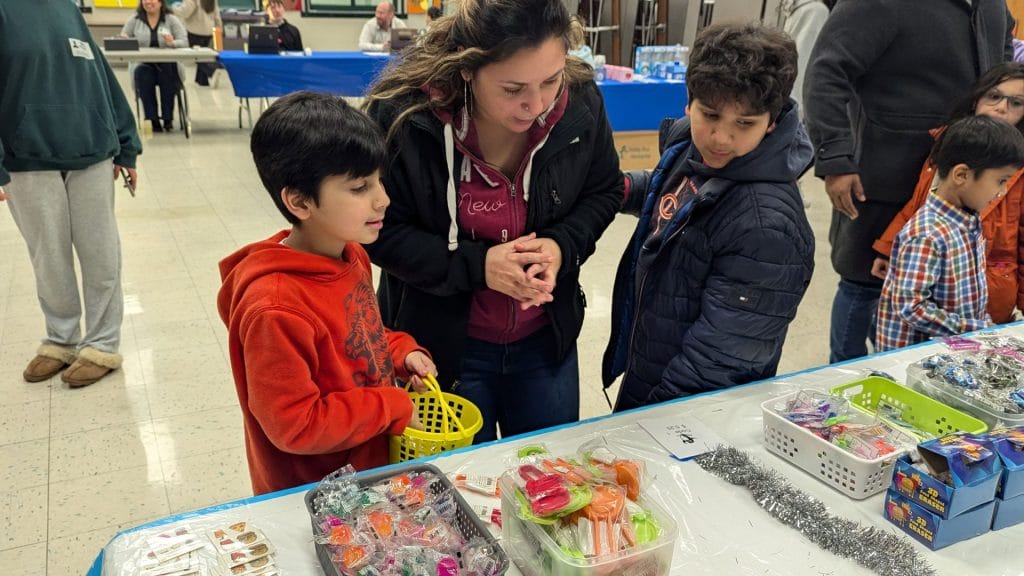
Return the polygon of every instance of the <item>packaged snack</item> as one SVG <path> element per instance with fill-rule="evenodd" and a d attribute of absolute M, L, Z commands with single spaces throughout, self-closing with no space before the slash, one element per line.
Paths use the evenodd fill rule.
<path fill-rule="evenodd" d="M 266 541 L 266 538 L 261 531 L 253 529 L 230 535 L 222 530 L 218 529 L 208 532 L 210 539 L 214 544 L 218 552 L 225 554 Z"/>
<path fill-rule="evenodd" d="M 192 551 L 201 549 L 205 547 L 205 542 L 191 531 L 189 526 L 185 525 L 166 530 L 148 538 L 147 542 L 157 563 L 185 555 Z"/>
<path fill-rule="evenodd" d="M 469 475 L 460 473 L 452 475 L 453 484 L 458 488 L 464 490 L 468 490 L 485 496 L 496 497 L 500 496 L 498 489 L 497 478 L 478 475 Z"/>

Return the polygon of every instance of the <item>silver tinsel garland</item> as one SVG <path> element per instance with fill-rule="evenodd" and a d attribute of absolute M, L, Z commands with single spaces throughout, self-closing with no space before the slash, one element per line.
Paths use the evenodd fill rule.
<path fill-rule="evenodd" d="M 935 576 L 934 569 L 916 551 L 909 540 L 894 533 L 873 527 L 866 527 L 856 522 L 831 515 L 822 502 L 791 485 L 777 472 L 752 461 L 746 453 L 729 446 L 720 446 L 713 451 L 697 457 L 695 461 L 705 470 L 733 484 L 747 487 L 760 507 L 781 522 L 797 530 L 824 550 L 852 560 L 883 576 Z"/>

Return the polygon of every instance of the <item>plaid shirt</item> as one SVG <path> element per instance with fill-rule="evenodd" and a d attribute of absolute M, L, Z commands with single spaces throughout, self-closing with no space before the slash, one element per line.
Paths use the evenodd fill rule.
<path fill-rule="evenodd" d="M 985 242 L 978 216 L 954 207 L 933 193 L 928 195 L 925 203 L 899 233 L 893 245 L 889 270 L 881 295 L 878 311 L 877 350 L 882 351 L 900 348 L 929 339 L 964 333 L 991 325 L 991 319 L 986 310 L 988 296 L 985 272 Z"/>

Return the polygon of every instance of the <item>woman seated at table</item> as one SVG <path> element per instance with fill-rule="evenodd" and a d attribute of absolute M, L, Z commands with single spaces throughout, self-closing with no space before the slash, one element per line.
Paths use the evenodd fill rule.
<path fill-rule="evenodd" d="M 130 67 L 137 95 L 142 101 L 145 119 L 151 122 L 154 132 L 170 131 L 172 127 L 175 96 L 180 80 L 178 65 L 174 63 L 138 63 Z M 173 15 L 163 0 L 141 0 L 136 13 L 125 23 L 120 36 L 137 39 L 142 48 L 186 48 L 188 44 L 186 28 L 179 18 Z M 158 116 L 157 111 L 156 90 L 159 86 L 162 115 Z M 163 123 L 162 128 L 160 122 L 161 116 Z"/>
<path fill-rule="evenodd" d="M 279 38 L 280 50 L 285 51 L 303 51 L 304 47 L 302 42 L 301 35 L 297 27 L 289 23 L 285 19 L 285 9 L 284 0 L 264 0 L 263 3 L 267 13 L 268 25 L 277 26 L 279 30 Z"/>

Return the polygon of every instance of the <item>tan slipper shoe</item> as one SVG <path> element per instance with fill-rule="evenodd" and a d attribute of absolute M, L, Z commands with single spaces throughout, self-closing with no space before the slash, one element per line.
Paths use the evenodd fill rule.
<path fill-rule="evenodd" d="M 39 382 L 47 380 L 59 373 L 76 359 L 75 349 L 49 344 L 42 344 L 37 351 L 37 355 L 29 363 L 23 373 L 23 378 L 28 382 Z"/>
<path fill-rule="evenodd" d="M 72 388 L 78 388 L 91 385 L 121 366 L 122 358 L 119 354 L 103 352 L 90 347 L 86 347 L 79 350 L 77 359 L 62 374 L 61 379 Z"/>

